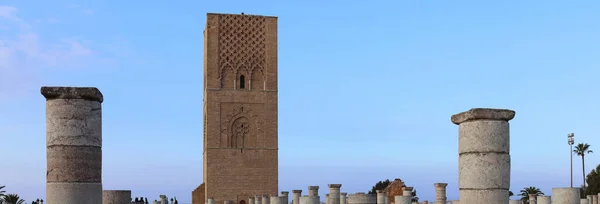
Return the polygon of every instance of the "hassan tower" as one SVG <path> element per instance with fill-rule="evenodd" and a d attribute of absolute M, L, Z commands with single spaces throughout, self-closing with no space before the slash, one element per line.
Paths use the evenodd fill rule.
<path fill-rule="evenodd" d="M 222 203 L 227 200 L 232 200 L 237 204 L 247 204 L 249 197 L 266 194 L 276 195 L 278 191 L 278 132 L 277 51 L 277 17 L 249 15 L 216 14 L 208 13 L 204 35 L 204 89 L 203 114 L 204 118 L 203 153 L 203 183 L 192 192 L 192 204 L 204 204 L 208 198 L 213 198 L 215 203 Z"/>

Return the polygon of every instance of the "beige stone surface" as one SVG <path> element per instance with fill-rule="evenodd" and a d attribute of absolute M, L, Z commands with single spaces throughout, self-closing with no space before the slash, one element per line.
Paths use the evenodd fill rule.
<path fill-rule="evenodd" d="M 330 204 L 340 204 L 340 203 L 341 190 L 342 184 L 328 184 L 329 190 L 329 195 L 327 199 L 327 203 Z"/>
<path fill-rule="evenodd" d="M 552 188 L 552 192 L 551 203 L 554 204 L 579 204 L 580 202 L 580 188 Z"/>
<path fill-rule="evenodd" d="M 347 192 L 341 192 L 340 195 L 340 204 L 347 204 Z"/>
<path fill-rule="evenodd" d="M 459 194 L 460 204 L 480 204 L 484 203 L 489 204 L 505 204 L 509 202 L 508 190 L 496 189 L 487 190 L 483 189 L 472 190 L 468 189 L 460 189 Z M 486 202 L 480 202 L 482 201 L 488 201 Z"/>
<path fill-rule="evenodd" d="M 359 192 L 354 194 L 349 194 L 347 199 L 347 203 L 350 204 L 376 204 L 377 202 L 377 198 L 376 194 L 366 194 L 363 192 Z"/>
<path fill-rule="evenodd" d="M 65 145 L 88 146 L 101 147 L 102 141 L 102 110 L 101 105 L 99 102 L 80 99 L 59 99 L 55 100 L 50 100 L 46 102 L 46 141 L 48 147 L 59 145 Z"/>
<path fill-rule="evenodd" d="M 473 120 L 475 121 L 464 122 L 459 125 L 459 154 L 470 153 L 488 152 L 505 153 L 509 153 L 510 149 L 509 123 L 505 121 L 493 120 Z"/>
<path fill-rule="evenodd" d="M 536 204 L 551 204 L 551 196 L 537 196 L 536 200 Z"/>
<path fill-rule="evenodd" d="M 501 109 L 479 108 L 474 108 L 467 111 L 456 114 L 451 117 L 451 121 L 455 124 L 459 124 L 467 121 L 476 120 L 500 120 L 507 121 L 512 120 L 515 116 L 515 111 L 506 109 Z"/>
<path fill-rule="evenodd" d="M 70 146 L 52 146 L 47 148 L 47 182 L 83 182 L 100 183 L 102 179 L 102 151 L 100 147 Z"/>
<path fill-rule="evenodd" d="M 510 155 L 506 154 L 488 153 L 473 153 L 469 154 L 464 154 L 459 157 L 459 189 L 503 189 L 508 191 L 510 184 Z"/>
<path fill-rule="evenodd" d="M 103 101 L 103 96 L 101 92 L 97 88 L 93 87 L 64 87 L 43 86 L 41 89 L 41 93 L 47 100 L 60 99 L 82 99 L 92 101 L 96 101 L 102 103 Z"/>
<path fill-rule="evenodd" d="M 44 203 L 51 204 L 83 204 L 81 203 L 90 204 L 102 204 L 102 183 L 84 183 L 64 182 L 66 183 L 58 182 L 52 183 L 46 183 L 46 198 Z"/>
<path fill-rule="evenodd" d="M 292 200 L 293 204 L 298 204 L 300 203 L 300 199 L 302 191 L 303 190 L 292 190 L 292 197 L 293 195 Z"/>
<path fill-rule="evenodd" d="M 436 198 L 434 202 L 436 204 L 446 204 L 447 199 L 446 194 L 447 183 L 434 183 L 435 190 L 436 194 Z"/>
<path fill-rule="evenodd" d="M 204 128 L 203 175 L 205 186 L 205 197 L 213 197 L 217 203 L 232 199 L 237 203 L 253 195 L 264 194 L 276 195 L 278 191 L 278 143 L 277 124 L 278 120 L 277 87 L 277 17 L 250 15 L 216 14 L 208 13 L 204 36 Z"/>
<path fill-rule="evenodd" d="M 411 204 L 412 202 L 412 197 L 410 196 L 395 196 L 395 202 L 393 203 L 398 204 Z"/>
<path fill-rule="evenodd" d="M 102 193 L 102 203 L 105 204 L 130 204 L 132 199 L 130 190 L 103 190 Z"/>
<path fill-rule="evenodd" d="M 581 198 L 583 199 L 580 199 L 580 204 L 591 204 L 589 203 L 587 198 L 585 199 Z"/>

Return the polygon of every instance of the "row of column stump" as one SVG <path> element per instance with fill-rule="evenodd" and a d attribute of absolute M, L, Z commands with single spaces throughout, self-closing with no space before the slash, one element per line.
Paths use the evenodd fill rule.
<path fill-rule="evenodd" d="M 46 204 L 109 204 L 124 204 L 125 200 L 131 201 L 131 191 L 109 191 L 103 196 L 102 183 L 102 110 L 103 94 L 95 87 L 41 87 L 41 93 L 46 99 L 47 178 L 46 191 Z M 515 117 L 515 111 L 504 109 L 475 108 L 452 116 L 451 121 L 458 126 L 459 145 L 458 149 L 459 171 L 459 192 L 460 204 L 505 204 L 515 202 L 509 201 L 510 173 L 510 148 L 509 121 Z M 580 204 L 579 188 L 553 188 L 552 204 Z M 330 194 L 327 200 L 328 204 L 339 204 L 345 200 L 349 203 L 357 202 L 362 203 L 360 194 L 349 195 L 347 199 L 340 191 L 341 184 L 330 184 Z M 293 190 L 293 204 L 319 204 L 318 186 L 310 186 L 308 196 L 298 196 L 301 191 Z M 249 204 L 288 204 L 282 201 L 288 196 L 283 194 L 279 196 L 274 196 L 265 201 L 263 195 L 254 197 Z M 445 193 L 447 184 L 436 184 L 436 204 L 445 204 L 446 200 Z M 410 194 L 396 197 L 396 204 L 408 203 Z M 547 198 L 543 197 L 537 203 L 546 202 Z M 378 196 L 372 203 L 381 201 Z M 209 199 L 206 203 L 211 204 Z"/>

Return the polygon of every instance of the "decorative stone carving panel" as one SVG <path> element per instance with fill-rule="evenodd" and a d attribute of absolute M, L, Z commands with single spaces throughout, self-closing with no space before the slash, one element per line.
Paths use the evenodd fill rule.
<path fill-rule="evenodd" d="M 263 72 L 266 60 L 265 41 L 266 34 L 265 23 L 266 19 L 264 17 L 248 15 L 219 15 L 219 60 L 221 83 L 222 88 L 231 88 L 228 83 L 233 80 L 233 76 L 238 76 L 240 72 L 246 73 L 253 78 L 260 77 L 259 81 L 264 81 L 264 76 Z M 234 75 L 226 74 L 232 71 Z M 260 73 L 260 75 L 255 75 L 254 72 Z"/>
<path fill-rule="evenodd" d="M 263 117 L 260 113 L 264 112 L 264 104 L 259 104 L 225 103 L 221 103 L 221 137 L 220 147 L 225 148 L 237 148 L 241 149 L 250 148 L 259 148 L 260 140 L 265 133 L 262 127 L 264 123 Z"/>

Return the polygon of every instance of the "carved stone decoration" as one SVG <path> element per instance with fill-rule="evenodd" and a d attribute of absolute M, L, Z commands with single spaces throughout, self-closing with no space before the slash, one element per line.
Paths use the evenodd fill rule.
<path fill-rule="evenodd" d="M 219 18 L 219 63 L 222 88 L 234 88 L 229 86 L 228 82 L 234 80 L 226 78 L 234 77 L 240 72 L 250 73 L 253 72 L 262 73 L 266 62 L 266 38 L 265 19 L 259 16 L 245 15 L 221 15 Z M 264 75 L 264 74 L 251 77 L 255 80 L 264 81 Z M 234 76 L 225 75 L 230 72 L 225 69 L 230 66 L 233 70 Z M 255 79 L 259 76 L 263 79 Z M 248 69 L 246 70 L 239 70 L 241 69 Z"/>
<path fill-rule="evenodd" d="M 221 134 L 223 139 L 220 147 L 237 148 L 255 148 L 258 141 L 258 135 L 265 134 L 261 127 L 265 123 L 260 118 L 258 114 L 254 113 L 248 104 L 231 104 L 234 106 L 229 113 L 225 115 L 221 124 Z"/>
<path fill-rule="evenodd" d="M 231 140 L 230 138 L 231 143 L 229 147 L 236 148 L 244 148 L 244 144 L 245 136 L 249 133 L 250 129 L 250 124 L 248 120 L 244 117 L 240 117 L 234 121 L 232 126 L 231 129 L 231 134 L 230 132 Z"/>

